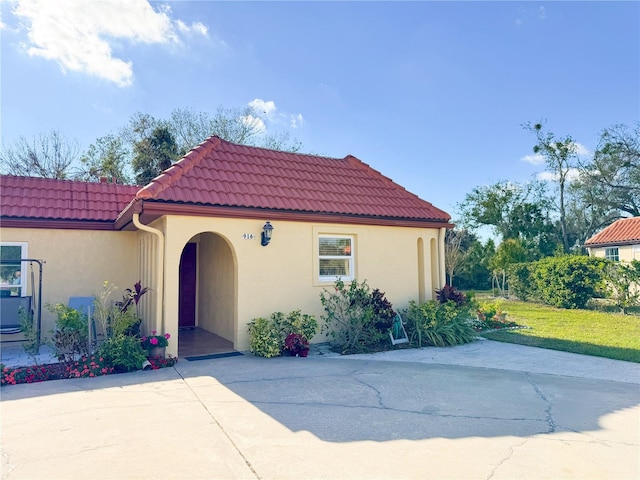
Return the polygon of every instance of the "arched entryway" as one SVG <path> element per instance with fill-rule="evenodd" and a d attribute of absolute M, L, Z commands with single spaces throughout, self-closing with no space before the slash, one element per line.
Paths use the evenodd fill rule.
<path fill-rule="evenodd" d="M 179 336 L 178 355 L 184 357 L 222 353 L 233 351 L 237 339 L 237 321 L 236 264 L 234 252 L 229 242 L 220 234 L 205 232 L 192 237 L 184 246 L 181 254 L 179 270 L 179 305 L 178 312 Z"/>

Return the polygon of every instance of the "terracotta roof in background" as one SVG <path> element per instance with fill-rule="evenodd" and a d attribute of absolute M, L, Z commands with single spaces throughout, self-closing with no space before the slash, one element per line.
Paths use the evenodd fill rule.
<path fill-rule="evenodd" d="M 596 246 L 613 245 L 640 244 L 640 217 L 632 217 L 618 220 L 593 236 L 585 242 L 585 246 L 593 247 Z"/>
<path fill-rule="evenodd" d="M 85 221 L 98 221 L 113 222 L 117 216 L 134 197 L 140 187 L 108 183 L 86 182 L 4 175 L 0 175 L 0 186 L 1 190 L 0 205 L 0 214 L 3 219 L 35 219 Z"/>
<path fill-rule="evenodd" d="M 138 200 L 231 207 L 240 207 L 299 212 L 306 212 L 447 222 L 451 218 L 448 214 L 406 190 L 353 156 L 348 156 L 342 159 L 277 151 L 229 143 L 217 137 L 210 137 L 137 193 Z"/>

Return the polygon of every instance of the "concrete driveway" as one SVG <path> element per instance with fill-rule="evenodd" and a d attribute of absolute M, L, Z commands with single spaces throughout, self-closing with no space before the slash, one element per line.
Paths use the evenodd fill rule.
<path fill-rule="evenodd" d="M 435 348 L 346 357 L 316 354 L 306 358 L 263 359 L 245 356 L 191 362 L 180 361 L 175 368 L 87 379 L 65 380 L 7 387 L 1 390 L 2 470 L 3 479 L 431 479 L 640 479 L 640 365 L 485 341 L 461 347 Z M 528 357 L 530 368 L 520 364 Z"/>

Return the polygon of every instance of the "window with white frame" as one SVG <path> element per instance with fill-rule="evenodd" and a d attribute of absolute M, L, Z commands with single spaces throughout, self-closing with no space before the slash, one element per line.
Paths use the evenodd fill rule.
<path fill-rule="evenodd" d="M 605 258 L 609 260 L 618 261 L 619 261 L 619 251 L 618 247 L 613 247 L 611 248 L 606 248 L 605 251 Z"/>
<path fill-rule="evenodd" d="M 21 262 L 21 259 L 28 258 L 27 253 L 27 242 L 0 242 L 0 258 L 2 262 L 0 265 L 0 296 L 26 296 L 27 290 L 27 262 Z"/>
<path fill-rule="evenodd" d="M 354 280 L 354 237 L 345 235 L 319 235 L 318 240 L 319 281 L 324 282 L 333 282 L 338 278 L 342 280 Z"/>

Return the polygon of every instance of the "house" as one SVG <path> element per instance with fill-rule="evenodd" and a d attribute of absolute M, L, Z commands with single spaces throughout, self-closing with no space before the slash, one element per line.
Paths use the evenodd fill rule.
<path fill-rule="evenodd" d="M 230 340 L 237 351 L 249 349 L 247 323 L 253 318 L 296 309 L 319 316 L 323 313 L 318 295 L 338 278 L 364 280 L 383 291 L 396 307 L 406 306 L 410 300 L 424 301 L 433 297 L 433 290 L 445 284 L 444 249 L 445 229 L 453 227 L 448 214 L 414 195 L 351 155 L 341 159 L 276 151 L 230 143 L 214 136 L 209 138 L 144 187 L 8 176 L 1 176 L 1 247 L 6 253 L 11 247 L 18 256 L 45 260 L 42 304 L 64 302 L 71 296 L 95 296 L 106 279 L 124 290 L 138 280 L 151 289 L 139 305 L 145 331 L 167 332 L 176 340 L 182 327 L 198 327 Z M 42 332 L 51 331 L 55 319 L 45 311 Z M 26 296 L 29 273 L 23 264 L 21 294 Z M 166 352 L 176 356 L 179 342 L 173 341 Z"/>
<path fill-rule="evenodd" d="M 632 217 L 618 220 L 587 240 L 584 245 L 587 249 L 590 256 L 601 257 L 617 261 L 625 261 L 640 260 L 640 217 Z"/>

